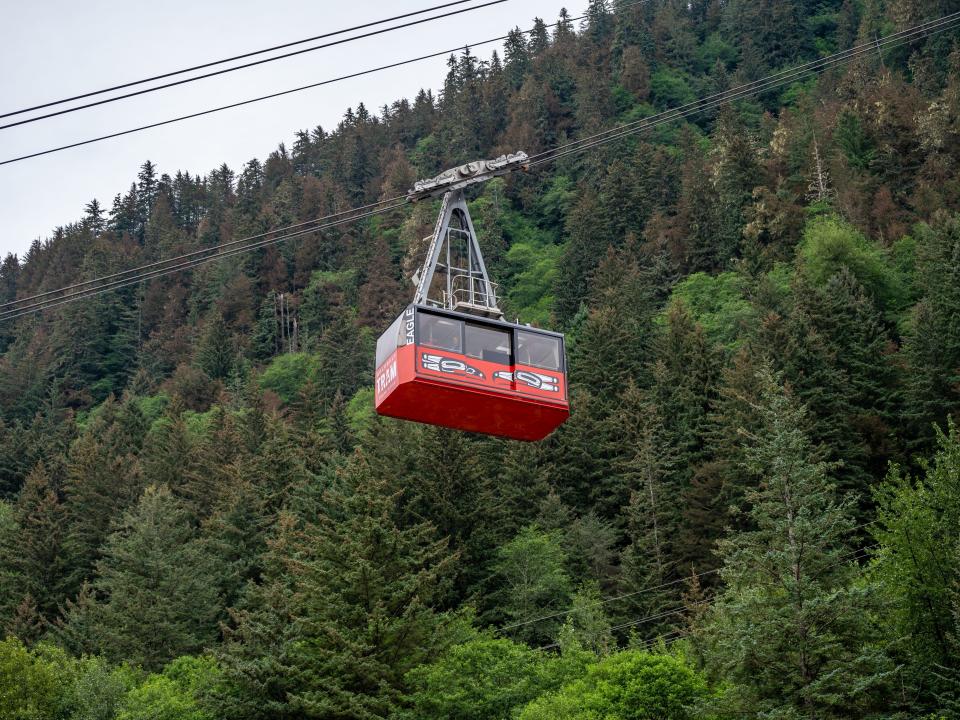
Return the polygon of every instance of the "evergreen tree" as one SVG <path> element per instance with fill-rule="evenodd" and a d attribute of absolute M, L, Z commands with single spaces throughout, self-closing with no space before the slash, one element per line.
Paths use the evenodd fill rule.
<path fill-rule="evenodd" d="M 843 467 L 838 470 L 837 478 L 843 488 L 865 495 L 873 480 L 884 472 L 892 449 L 888 424 L 895 390 L 895 381 L 888 355 L 891 342 L 876 306 L 850 272 L 845 269 L 830 279 L 823 289 L 798 288 L 798 301 L 823 344 L 825 352 L 823 359 L 832 369 L 836 385 L 821 384 L 823 376 L 814 385 L 798 374 L 792 378 L 799 399 L 806 404 L 816 419 L 813 431 L 815 439 L 829 446 L 835 458 L 843 460 Z M 803 374 L 811 374 L 809 364 Z"/>
<path fill-rule="evenodd" d="M 529 49 L 532 56 L 536 57 L 542 54 L 549 46 L 549 37 L 545 23 L 541 18 L 537 17 L 534 20 L 534 24 L 530 34 Z"/>
<path fill-rule="evenodd" d="M 139 238 L 142 242 L 147 223 L 151 216 L 159 191 L 156 166 L 148 160 L 141 166 L 138 177 L 136 200 L 139 225 Z"/>
<path fill-rule="evenodd" d="M 653 384 L 649 399 L 656 407 L 663 422 L 662 435 L 666 456 L 672 456 L 677 472 L 672 485 L 680 492 L 690 485 L 694 470 L 708 458 L 707 436 L 710 410 L 718 388 L 718 353 L 710 345 L 701 326 L 697 324 L 683 303 L 671 303 L 666 313 L 665 322 L 654 342 L 655 359 L 651 369 Z M 683 525 L 677 548 L 678 555 L 695 564 L 707 564 L 702 561 L 711 553 L 702 536 L 703 529 L 688 520 Z"/>
<path fill-rule="evenodd" d="M 215 641 L 218 633 L 217 624 L 223 613 L 216 580 L 220 570 L 198 540 L 187 511 L 166 487 L 150 486 L 144 493 L 136 507 L 124 513 L 116 529 L 107 539 L 90 592 L 82 593 L 77 602 L 68 605 L 65 621 L 59 632 L 63 641 L 74 650 L 103 654 L 114 662 L 127 661 L 155 670 L 180 655 L 200 652 Z"/>
<path fill-rule="evenodd" d="M 656 590 L 676 579 L 676 571 L 680 558 L 677 548 L 681 519 L 682 486 L 678 486 L 674 452 L 664 435 L 664 424 L 656 406 L 635 386 L 627 390 L 619 419 L 627 435 L 629 451 L 625 454 L 618 469 L 631 493 L 623 508 L 628 544 L 621 554 L 619 586 L 620 594 L 631 596 L 616 606 L 617 618 L 628 622 L 634 618 L 660 614 L 679 596 L 680 587 L 676 585 Z M 639 629 L 645 634 L 655 634 L 658 624 Z"/>
<path fill-rule="evenodd" d="M 10 582 L 9 588 L 13 593 L 5 604 L 17 607 L 21 617 L 5 618 L 9 625 L 16 619 L 20 628 L 30 627 L 36 632 L 21 639 L 34 642 L 45 625 L 56 617 L 59 605 L 63 600 L 62 590 L 67 570 L 63 549 L 65 522 L 65 513 L 55 481 L 42 462 L 31 471 L 13 509 L 16 532 L 7 536 L 9 544 L 3 550 Z"/>
<path fill-rule="evenodd" d="M 886 480 L 877 490 L 878 522 L 870 531 L 881 545 L 871 566 L 871 574 L 880 584 L 888 600 L 889 611 L 883 614 L 883 623 L 897 653 L 902 655 L 907 666 L 906 677 L 919 698 L 918 709 L 937 710 L 937 697 L 948 697 L 960 702 L 960 692 L 950 678 L 960 672 L 954 603 L 960 578 L 960 559 L 956 550 L 960 545 L 960 434 L 952 422 L 947 432 L 938 431 L 938 448 L 932 462 L 923 462 L 923 477 L 912 477 L 897 466 L 892 467 Z"/>
<path fill-rule="evenodd" d="M 218 312 L 208 323 L 198 344 L 196 358 L 197 366 L 211 378 L 217 380 L 222 380 L 227 378 L 234 366 L 236 355 L 233 345 L 233 339 L 222 316 Z"/>
<path fill-rule="evenodd" d="M 443 541 L 436 541 L 433 528 L 425 523 L 403 527 L 399 523 L 399 497 L 384 481 L 373 479 L 369 469 L 359 460 L 342 478 L 339 486 L 324 493 L 315 519 L 299 527 L 290 517 L 281 524 L 271 550 L 271 566 L 266 583 L 252 590 L 248 609 L 237 615 L 238 622 L 225 649 L 223 659 L 226 677 L 237 689 L 232 716 L 266 718 L 311 717 L 336 719 L 385 718 L 395 711 L 405 688 L 405 673 L 422 662 L 432 659 L 445 642 L 443 629 L 451 620 L 434 610 L 437 594 L 454 561 Z"/>
<path fill-rule="evenodd" d="M 586 33 L 594 42 L 598 43 L 607 38 L 612 31 L 613 27 L 612 16 L 607 0 L 590 0 L 583 25 Z"/>
<path fill-rule="evenodd" d="M 452 605 L 461 603 L 489 576 L 488 568 L 494 549 L 512 537 L 502 521 L 507 512 L 505 500 L 513 489 L 502 487 L 486 461 L 484 443 L 461 433 L 441 428 L 420 427 L 390 423 L 375 428 L 366 440 L 362 453 L 374 473 L 386 482 L 399 483 L 406 489 L 401 503 L 408 521 L 427 518 L 436 526 L 437 538 L 447 538 L 453 551 L 458 553 L 460 560 L 443 599 Z"/>
<path fill-rule="evenodd" d="M 127 401 L 119 410 L 113 399 L 108 400 L 82 436 L 71 447 L 64 485 L 66 522 L 64 547 L 69 573 L 67 584 L 69 595 L 74 595 L 91 575 L 98 559 L 102 545 L 110 533 L 112 521 L 135 502 L 142 490 L 139 465 L 132 453 L 136 451 L 145 431 L 143 418 L 135 404 Z"/>
<path fill-rule="evenodd" d="M 943 424 L 947 416 L 960 410 L 960 338 L 960 218 L 941 217 L 936 225 L 922 231 L 918 259 L 918 283 L 923 291 L 923 297 L 914 309 L 912 328 L 906 339 L 904 352 L 909 365 L 906 387 L 906 412 L 920 438 L 930 439 L 933 423 Z"/>
<path fill-rule="evenodd" d="M 105 230 L 106 222 L 103 209 L 95 197 L 84 208 L 85 215 L 84 221 L 95 237 L 99 235 Z"/>
<path fill-rule="evenodd" d="M 768 371 L 762 371 L 761 426 L 746 457 L 751 470 L 761 474 L 765 483 L 749 493 L 750 515 L 756 529 L 730 537 L 721 543 L 723 589 L 710 615 L 713 636 L 712 659 L 731 685 L 725 699 L 733 713 L 772 717 L 841 718 L 890 707 L 885 686 L 894 668 L 877 647 L 868 617 L 878 607 L 872 586 L 858 581 L 858 569 L 845 544 L 853 529 L 850 500 L 839 496 L 829 476 L 831 470 L 803 432 L 805 410 L 786 394 Z"/>
<path fill-rule="evenodd" d="M 511 87 L 515 90 L 520 88 L 528 71 L 530 63 L 529 51 L 526 38 L 518 27 L 509 32 L 504 45 L 504 65 L 507 77 Z"/>
<path fill-rule="evenodd" d="M 568 217 L 566 233 L 569 237 L 560 266 L 555 291 L 556 300 L 555 311 L 561 323 L 568 323 L 575 316 L 581 305 L 588 297 L 590 276 L 603 258 L 611 239 L 599 219 L 598 199 L 595 194 L 588 192 L 581 197 Z"/>

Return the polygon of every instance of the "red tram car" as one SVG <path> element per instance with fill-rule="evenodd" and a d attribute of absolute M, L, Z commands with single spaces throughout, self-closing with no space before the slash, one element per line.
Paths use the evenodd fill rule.
<path fill-rule="evenodd" d="M 527 441 L 543 440 L 569 417 L 564 341 L 561 334 L 451 310 L 412 304 L 380 338 L 377 345 L 375 387 L 376 409 L 379 414 L 445 427 Z"/>

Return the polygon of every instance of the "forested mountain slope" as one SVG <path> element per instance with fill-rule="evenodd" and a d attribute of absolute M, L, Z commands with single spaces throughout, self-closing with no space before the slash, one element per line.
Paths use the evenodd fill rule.
<path fill-rule="evenodd" d="M 949 419 L 960 404 L 960 47 L 955 31 L 859 60 L 847 68 L 482 186 L 469 197 L 491 273 L 503 285 L 507 315 L 569 334 L 573 417 L 543 444 L 518 444 L 377 418 L 372 407 L 373 341 L 412 297 L 411 280 L 439 204 L 425 203 L 0 325 L 0 626 L 0 718 L 271 718 L 951 718 L 960 716 L 960 435 Z M 518 150 L 536 153 L 960 9 L 957 0 L 652 0 L 615 7 L 592 0 L 587 22 L 512 33 L 503 58 L 452 57 L 444 88 L 373 111 L 360 103 L 334 129 L 303 130 L 265 159 L 199 174 L 143 164 L 129 190 L 85 213 L 0 268 L 0 303 L 406 193 L 414 181 L 464 162 Z"/>

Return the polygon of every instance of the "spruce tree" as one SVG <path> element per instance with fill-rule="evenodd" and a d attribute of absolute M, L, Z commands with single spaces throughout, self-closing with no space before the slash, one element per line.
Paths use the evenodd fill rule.
<path fill-rule="evenodd" d="M 815 439 L 829 445 L 835 457 L 844 461 L 837 477 L 842 487 L 861 494 L 865 501 L 874 478 L 882 475 L 889 461 L 893 443 L 890 420 L 896 388 L 892 365 L 889 358 L 891 341 L 875 304 L 851 272 L 845 268 L 829 279 L 823 288 L 797 287 L 798 300 L 826 351 L 823 358 L 833 370 L 837 385 L 824 387 L 810 383 L 804 375 L 797 375 L 794 381 L 799 399 L 807 405 L 816 418 Z"/>
<path fill-rule="evenodd" d="M 723 589 L 709 614 L 712 636 L 712 660 L 730 684 L 725 700 L 732 713 L 775 718 L 823 719 L 859 716 L 887 706 L 886 686 L 894 667 L 878 648 L 870 617 L 878 607 L 873 587 L 862 582 L 846 541 L 854 529 L 850 499 L 839 496 L 830 475 L 832 470 L 804 433 L 805 411 L 785 392 L 768 369 L 762 374 L 761 425 L 746 456 L 749 469 L 762 475 L 764 483 L 747 495 L 754 529 L 732 536 L 721 543 Z"/>
<path fill-rule="evenodd" d="M 709 343 L 703 330 L 683 304 L 672 302 L 666 313 L 666 321 L 654 343 L 655 359 L 650 371 L 653 379 L 649 400 L 654 403 L 663 422 L 660 432 L 661 452 L 672 458 L 675 470 L 672 486 L 675 492 L 683 493 L 690 485 L 696 469 L 710 457 L 707 442 L 710 411 L 717 392 L 720 360 L 718 351 Z M 676 547 L 677 557 L 701 567 L 712 550 L 703 535 L 704 529 L 687 518 L 682 524 Z"/>
<path fill-rule="evenodd" d="M 262 585 L 252 588 L 247 609 L 237 615 L 237 623 L 223 652 L 225 675 L 236 689 L 232 702 L 236 717 L 255 718 L 299 717 L 356 720 L 389 717 L 396 709 L 405 688 L 406 672 L 432 658 L 444 643 L 444 628 L 451 620 L 434 609 L 438 593 L 455 562 L 444 541 L 436 541 L 434 528 L 426 523 L 400 525 L 400 497 L 385 481 L 376 479 L 360 459 L 319 499 L 318 515 L 301 524 L 290 516 L 283 518 L 272 543 L 267 578 Z"/>
<path fill-rule="evenodd" d="M 197 346 L 196 361 L 198 367 L 214 380 L 223 380 L 227 378 L 234 366 L 236 359 L 236 353 L 232 337 L 222 316 L 218 312 L 208 322 Z"/>
<path fill-rule="evenodd" d="M 26 623 L 38 630 L 57 616 L 58 608 L 64 599 L 62 591 L 68 568 L 63 548 L 65 529 L 65 511 L 54 479 L 44 464 L 40 463 L 30 473 L 13 509 L 13 518 L 16 524 L 16 531 L 7 537 L 9 543 L 1 552 L 7 558 L 13 594 L 9 600 L 18 608 L 30 608 L 29 618 L 21 618 L 21 627 Z M 35 635 L 21 639 L 33 641 L 39 638 Z"/>
<path fill-rule="evenodd" d="M 139 464 L 134 454 L 139 449 L 144 431 L 144 420 L 135 402 L 129 401 L 120 406 L 109 398 L 91 421 L 83 434 L 72 446 L 68 457 L 64 487 L 66 524 L 64 546 L 69 571 L 66 588 L 69 595 L 73 597 L 84 581 L 90 579 L 104 541 L 110 533 L 112 523 L 118 515 L 135 503 L 142 489 Z"/>
<path fill-rule="evenodd" d="M 905 391 L 906 412 L 918 437 L 928 442 L 933 436 L 932 423 L 943 424 L 947 416 L 960 411 L 960 297 L 960 217 L 939 216 L 934 227 L 921 229 L 918 255 L 918 282 L 924 295 L 914 309 L 912 327 L 905 341 L 904 353 L 909 365 Z"/>
<path fill-rule="evenodd" d="M 74 650 L 102 654 L 114 662 L 131 662 L 149 669 L 157 669 L 180 655 L 197 653 L 212 645 L 218 635 L 217 624 L 223 613 L 217 579 L 221 571 L 200 542 L 188 512 L 166 487 L 150 486 L 144 493 L 137 505 L 123 514 L 116 529 L 106 541 L 90 592 L 82 593 L 78 602 L 70 604 L 60 634 L 63 641 Z"/>
<path fill-rule="evenodd" d="M 880 585 L 889 601 L 889 611 L 882 615 L 882 623 L 896 651 L 906 663 L 906 681 L 915 691 L 920 709 L 935 710 L 938 696 L 950 696 L 960 701 L 960 693 L 950 678 L 960 677 L 959 642 L 955 627 L 957 617 L 955 603 L 960 585 L 960 558 L 957 551 L 960 546 L 960 431 L 952 422 L 946 432 L 937 431 L 937 452 L 932 460 L 921 462 L 922 475 L 913 477 L 898 466 L 892 466 L 885 482 L 877 489 L 878 521 L 870 530 L 880 547 L 871 566 L 871 575 Z"/>
<path fill-rule="evenodd" d="M 402 500 L 404 514 L 409 523 L 427 519 L 435 526 L 438 538 L 447 538 L 453 551 L 457 552 L 461 560 L 457 565 L 455 577 L 444 600 L 453 605 L 463 602 L 487 576 L 494 549 L 509 539 L 510 535 L 502 520 L 507 512 L 505 503 L 510 491 L 501 492 L 495 472 L 488 470 L 484 456 L 485 442 L 460 432 L 440 428 L 407 426 L 390 423 L 394 432 L 382 430 L 376 442 L 368 441 L 362 453 L 374 473 L 386 482 L 399 483 L 405 490 Z M 407 447 L 412 451 L 404 462 L 407 467 L 397 470 L 396 444 Z"/>
<path fill-rule="evenodd" d="M 629 450 L 624 456 L 618 469 L 631 493 L 621 512 L 625 519 L 627 544 L 621 555 L 618 594 L 630 596 L 615 606 L 618 620 L 628 622 L 639 617 L 659 614 L 671 604 L 675 605 L 681 589 L 679 585 L 662 587 L 675 579 L 680 557 L 677 546 L 681 520 L 682 485 L 678 485 L 675 451 L 664 436 L 664 422 L 657 408 L 640 389 L 631 386 L 624 395 L 624 408 L 619 417 L 624 428 Z M 645 636 L 658 630 L 659 624 L 638 628 Z"/>

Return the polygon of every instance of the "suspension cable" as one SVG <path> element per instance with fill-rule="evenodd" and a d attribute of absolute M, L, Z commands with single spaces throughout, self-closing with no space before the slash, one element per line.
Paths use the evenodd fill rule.
<path fill-rule="evenodd" d="M 489 0 L 483 4 L 472 7 L 460 9 L 434 16 L 411 21 L 401 24 L 298 50 L 191 77 L 178 80 L 148 88 L 127 93 L 61 110 L 55 111 L 37 116 L 0 125 L 0 130 L 7 129 L 107 104 L 208 78 L 213 77 L 295 56 L 368 38 L 454 16 L 507 2 L 509 0 Z"/>
<path fill-rule="evenodd" d="M 0 114 L 0 118 L 10 117 L 118 90 L 167 78 L 266 53 L 371 27 L 466 3 L 473 0 L 456 0 L 445 4 L 432 7 L 350 27 L 262 49 L 161 74 L 57 100 Z"/>
<path fill-rule="evenodd" d="M 363 70 L 293 88 L 211 108 L 91 138 L 15 157 L 0 161 L 0 166 L 6 165 L 71 149 L 97 143 L 204 116 L 340 82 L 452 54 L 467 48 L 481 47 L 508 39 L 510 35 L 504 35 L 469 44 Z M 636 0 L 621 7 L 625 9 L 640 4 L 646 0 Z M 587 15 L 569 18 L 565 21 L 571 23 L 585 19 Z M 536 30 L 532 28 L 518 32 L 524 35 L 532 35 Z M 544 25 L 546 29 L 557 27 L 562 23 L 558 22 Z"/>
<path fill-rule="evenodd" d="M 377 209 L 382 204 L 402 200 L 398 197 L 392 199 L 281 229 L 205 249 L 149 265 L 10 302 L 0 308 L 10 308 L 0 314 L 0 321 L 16 319 L 25 315 L 103 292 L 182 270 L 187 270 L 194 266 L 300 236 L 307 233 L 369 217 L 401 207 L 404 202 Z M 539 166 L 637 133 L 667 122 L 671 122 L 793 81 L 804 74 L 824 72 L 828 68 L 850 61 L 878 47 L 895 47 L 919 38 L 952 29 L 960 19 L 960 12 L 890 35 L 882 41 L 852 48 L 795 69 L 776 73 L 766 78 L 642 120 L 622 125 L 537 155 L 531 166 Z M 261 239 L 270 234 L 308 225 L 370 208 L 370 212 L 335 220 L 325 225 L 310 228 L 272 239 Z M 101 286 L 87 287 L 106 280 L 113 280 Z M 124 277 L 147 269 L 151 271 L 130 277 Z M 181 263 L 166 267 L 177 260 Z"/>
<path fill-rule="evenodd" d="M 214 261 L 228 258 L 306 235 L 368 218 L 405 206 L 407 200 L 393 205 L 339 219 L 317 226 L 303 229 L 278 237 L 266 238 L 250 244 L 220 252 L 172 266 L 159 269 L 130 278 L 117 280 L 104 285 L 85 289 L 65 296 L 51 298 L 27 307 L 15 309 L 0 316 L 0 321 L 17 319 L 40 311 L 57 307 L 80 300 L 97 296 L 104 293 L 141 283 L 148 280 L 191 269 Z"/>

